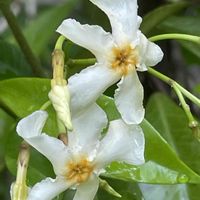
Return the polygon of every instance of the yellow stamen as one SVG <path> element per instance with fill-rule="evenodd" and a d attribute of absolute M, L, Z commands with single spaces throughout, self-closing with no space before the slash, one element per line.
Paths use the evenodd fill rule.
<path fill-rule="evenodd" d="M 92 163 L 85 158 L 77 162 L 75 161 L 70 161 L 67 165 L 68 172 L 67 172 L 65 177 L 66 177 L 67 180 L 76 183 L 80 183 L 84 182 L 88 179 L 92 172 L 94 168 L 94 164 L 93 166 Z"/>
<path fill-rule="evenodd" d="M 114 58 L 111 63 L 111 65 L 112 69 L 113 69 L 122 75 L 126 75 L 131 71 L 135 70 L 136 66 L 138 62 L 138 53 L 136 49 L 131 47 L 130 45 L 127 45 L 122 48 L 114 47 L 112 50 L 114 57 Z"/>

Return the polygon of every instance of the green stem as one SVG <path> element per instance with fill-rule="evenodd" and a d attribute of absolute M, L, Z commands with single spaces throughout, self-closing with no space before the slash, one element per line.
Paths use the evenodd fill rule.
<path fill-rule="evenodd" d="M 177 95 L 180 101 L 181 105 L 187 116 L 189 121 L 189 124 L 192 124 L 195 120 L 190 110 L 190 108 L 188 104 L 186 102 L 181 92 L 177 86 L 175 85 L 177 84 L 173 84 L 173 88 Z"/>
<path fill-rule="evenodd" d="M 51 105 L 51 101 L 50 100 L 46 102 L 40 107 L 40 110 L 45 110 Z"/>
<path fill-rule="evenodd" d="M 149 73 L 163 81 L 169 85 L 174 88 L 175 87 L 183 93 L 181 94 L 183 94 L 195 104 L 199 107 L 200 107 L 200 99 L 199 99 L 192 94 L 188 91 L 175 81 L 163 74 L 157 71 L 150 67 L 149 66 L 148 71 Z"/>
<path fill-rule="evenodd" d="M 10 8 L 8 4 L 4 4 L 0 6 L 0 8 L 8 23 L 12 31 L 14 36 L 20 47 L 28 63 L 29 63 L 34 74 L 38 76 L 42 76 L 43 74 L 43 72 L 40 66 L 39 60 L 37 58 L 34 54 L 30 47 L 21 30 L 19 26 L 16 18 L 12 11 L 11 12 Z"/>
<path fill-rule="evenodd" d="M 56 49 L 62 50 L 62 48 L 63 44 L 66 39 L 62 34 L 58 39 L 56 43 L 55 48 Z"/>
<path fill-rule="evenodd" d="M 88 59 L 69 59 L 67 62 L 67 64 L 68 66 L 79 65 L 87 66 L 92 65 L 96 62 L 96 59 L 94 58 L 90 58 Z"/>
<path fill-rule="evenodd" d="M 195 43 L 200 44 L 200 37 L 198 36 L 190 35 L 186 34 L 182 34 L 175 33 L 171 34 L 163 34 L 154 36 L 149 38 L 149 40 L 153 42 L 161 40 L 166 40 L 170 39 L 183 40 L 190 41 Z"/>

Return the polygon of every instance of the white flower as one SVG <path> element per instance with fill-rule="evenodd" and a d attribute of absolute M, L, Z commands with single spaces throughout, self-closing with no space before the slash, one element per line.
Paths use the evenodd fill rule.
<path fill-rule="evenodd" d="M 142 20 L 137 14 L 137 0 L 89 0 L 92 2 L 105 12 L 109 18 L 112 29 L 112 34 L 105 32 L 100 26 L 82 25 L 74 20 L 70 19 L 64 20 L 57 30 L 60 33 L 73 42 L 91 51 L 95 56 L 98 62 L 93 66 L 91 66 L 81 71 L 82 72 L 69 78 L 69 88 L 71 92 L 72 99 L 71 100 L 72 107 L 77 110 L 86 106 L 96 101 L 96 100 L 107 88 L 121 79 L 114 96 L 116 105 L 124 121 L 129 124 L 137 124 L 141 122 L 144 116 L 143 99 L 143 88 L 135 71 L 147 71 L 147 66 L 151 66 L 155 65 L 162 60 L 163 54 L 160 48 L 155 44 L 147 40 L 147 39 L 138 28 Z"/>
<path fill-rule="evenodd" d="M 122 120 L 111 121 L 107 134 L 100 141 L 101 132 L 105 125 L 105 113 L 98 107 L 95 105 L 90 107 L 86 112 L 75 119 L 72 119 L 74 127 L 73 132 L 68 132 L 68 144 L 66 145 L 61 141 L 55 138 L 42 133 L 42 129 L 48 116 L 45 111 L 37 111 L 33 113 L 19 122 L 17 127 L 17 131 L 20 136 L 41 153 L 49 159 L 53 166 L 56 175 L 56 179 L 47 178 L 34 186 L 30 191 L 27 200 L 49 200 L 53 198 L 70 187 L 75 187 L 77 190 L 74 197 L 74 200 L 92 200 L 97 192 L 99 184 L 99 180 L 98 177 L 104 167 L 113 161 L 122 161 L 136 165 L 144 163 L 144 138 L 142 130 L 138 125 L 131 125 L 127 126 Z M 88 113 L 93 113 L 93 115 L 88 115 Z"/>

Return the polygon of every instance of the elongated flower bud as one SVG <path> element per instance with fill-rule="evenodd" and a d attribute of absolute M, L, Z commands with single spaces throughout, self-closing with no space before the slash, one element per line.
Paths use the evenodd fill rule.
<path fill-rule="evenodd" d="M 29 188 L 28 187 L 26 184 L 26 178 L 27 170 L 29 159 L 30 154 L 29 151 L 29 145 L 25 142 L 24 141 L 21 145 L 20 151 L 18 159 L 18 163 L 17 174 L 16 182 L 14 182 L 11 186 L 11 200 L 26 200 L 27 198 Z"/>
<path fill-rule="evenodd" d="M 63 123 L 68 130 L 72 130 L 72 126 L 71 119 L 69 104 L 70 104 L 70 95 L 66 80 L 65 80 L 63 75 L 64 71 L 64 53 L 62 50 L 58 49 L 55 49 L 52 55 L 53 74 L 53 78 L 51 81 L 51 90 L 49 93 L 49 97 L 56 112 L 59 120 Z"/>

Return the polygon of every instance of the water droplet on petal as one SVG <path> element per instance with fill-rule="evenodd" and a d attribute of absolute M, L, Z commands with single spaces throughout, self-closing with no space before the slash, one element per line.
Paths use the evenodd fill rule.
<path fill-rule="evenodd" d="M 187 175 L 183 174 L 179 174 L 177 177 L 177 182 L 182 183 L 187 183 L 189 181 L 189 177 Z"/>

